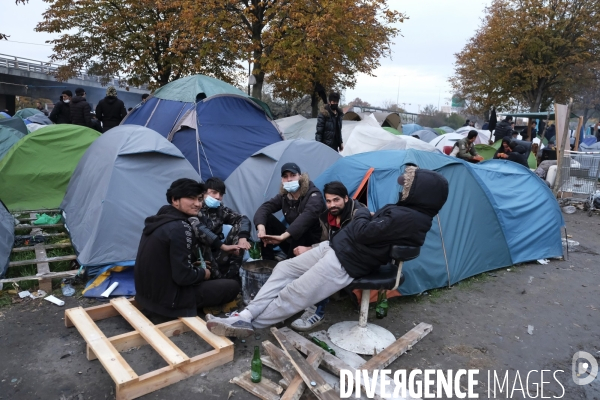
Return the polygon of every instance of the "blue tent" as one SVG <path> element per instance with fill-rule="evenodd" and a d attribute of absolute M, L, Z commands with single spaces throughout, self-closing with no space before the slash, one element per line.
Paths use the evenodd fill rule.
<path fill-rule="evenodd" d="M 415 132 L 420 130 L 424 130 L 425 129 L 421 126 L 417 124 L 405 124 L 403 125 L 402 126 L 402 134 L 405 135 L 411 135 Z"/>
<path fill-rule="evenodd" d="M 221 81 L 201 75 L 196 75 L 169 83 L 160 89 L 144 103 L 132 110 L 122 123 L 145 126 L 156 131 L 173 143 L 183 154 L 205 180 L 213 175 L 224 180 L 246 159 L 258 150 L 284 139 L 276 125 L 269 117 L 262 106 L 238 89 Z"/>
<path fill-rule="evenodd" d="M 373 212 L 387 204 L 397 202 L 399 187 L 395 179 L 403 172 L 405 164 L 410 163 L 441 173 L 449 181 L 450 190 L 448 199 L 438 216 L 434 217 L 433 224 L 418 258 L 405 264 L 406 281 L 400 288 L 400 292 L 405 295 L 420 293 L 426 290 L 453 284 L 476 274 L 518 263 L 545 258 L 562 256 L 563 252 L 560 229 L 564 222 L 559 206 L 546 184 L 528 169 L 514 162 L 503 160 L 491 160 L 475 165 L 439 154 L 414 150 L 392 150 L 366 153 L 341 158 L 314 181 L 320 189 L 328 182 L 335 180 L 343 181 L 352 196 L 366 192 L 366 202 Z"/>

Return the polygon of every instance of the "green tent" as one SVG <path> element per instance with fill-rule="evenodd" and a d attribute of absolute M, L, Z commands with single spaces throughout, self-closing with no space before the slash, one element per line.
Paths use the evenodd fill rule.
<path fill-rule="evenodd" d="M 4 126 L 0 125 L 0 161 L 4 157 L 9 150 L 21 139 L 26 135 L 13 128 L 8 126 Z"/>
<path fill-rule="evenodd" d="M 20 110 L 15 113 L 15 117 L 19 117 L 23 120 L 33 115 L 38 114 L 42 114 L 42 112 L 34 108 L 25 108 Z"/>
<path fill-rule="evenodd" d="M 492 159 L 496 151 L 500 148 L 501 140 L 497 140 L 493 145 L 481 144 L 475 144 L 475 148 L 478 154 L 482 156 L 486 160 Z M 528 164 L 530 169 L 537 169 L 537 162 L 535 154 L 531 151 L 528 158 Z"/>
<path fill-rule="evenodd" d="M 395 135 L 402 135 L 401 132 L 394 128 L 390 127 L 381 127 L 385 130 Z"/>
<path fill-rule="evenodd" d="M 61 124 L 41 128 L 27 135 L 15 144 L 0 161 L 0 191 L 3 200 L 9 210 L 31 210 L 58 207 L 63 199 L 69 181 L 78 162 L 92 142 L 101 135 L 93 129 L 76 125 Z"/>
<path fill-rule="evenodd" d="M 237 95 L 249 98 L 265 110 L 270 119 L 274 119 L 271 111 L 268 105 L 260 100 L 249 96 L 241 90 L 223 81 L 203 75 L 194 75 L 178 79 L 156 90 L 153 96 L 161 99 L 191 103 L 195 103 L 199 100 L 196 98 L 199 93 L 204 93 L 205 98 L 211 97 L 216 95 L 229 94 Z"/>

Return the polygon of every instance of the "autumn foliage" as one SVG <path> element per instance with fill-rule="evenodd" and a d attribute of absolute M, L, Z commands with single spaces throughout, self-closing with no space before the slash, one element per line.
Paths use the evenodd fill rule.
<path fill-rule="evenodd" d="M 454 90 L 466 97 L 471 113 L 478 113 L 496 106 L 498 110 L 515 109 L 519 104 L 532 111 L 544 110 L 554 101 L 565 102 L 583 84 L 592 76 L 581 72 L 584 66 L 593 64 L 599 60 L 600 31 L 598 27 L 600 0 L 493 0 L 486 13 L 481 26 L 460 53 L 456 54 L 455 74 L 450 81 Z"/>

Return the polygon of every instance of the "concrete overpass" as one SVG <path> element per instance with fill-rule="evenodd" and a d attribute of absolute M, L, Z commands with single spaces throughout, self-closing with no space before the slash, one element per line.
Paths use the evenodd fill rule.
<path fill-rule="evenodd" d="M 81 87 L 85 89 L 87 101 L 95 108 L 99 100 L 105 97 L 107 86 L 112 85 L 117 88 L 118 96 L 125 104 L 126 108 L 133 107 L 141 101 L 141 95 L 150 91 L 144 88 L 125 87 L 125 82 L 121 82 L 116 78 L 104 85 L 100 84 L 100 77 L 88 75 L 81 73 L 77 76 L 64 82 L 60 82 L 55 79 L 54 75 L 59 65 L 41 61 L 22 58 L 4 54 L 0 54 L 0 110 L 8 109 L 13 116 L 15 110 L 15 96 L 21 96 L 50 99 L 55 103 L 59 98 L 63 90 L 70 90 L 74 93 L 76 88 Z"/>

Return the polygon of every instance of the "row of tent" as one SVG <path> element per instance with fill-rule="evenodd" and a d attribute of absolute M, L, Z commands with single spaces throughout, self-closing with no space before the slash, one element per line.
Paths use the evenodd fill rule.
<path fill-rule="evenodd" d="M 442 173 L 450 181 L 451 195 L 430 233 L 422 256 L 407 265 L 407 282 L 401 288 L 404 295 L 451 283 L 478 273 L 523 261 L 561 255 L 560 227 L 564 224 L 556 202 L 544 183 L 526 168 L 504 160 L 496 160 L 476 166 L 442 155 L 433 145 L 406 135 L 390 135 L 373 115 L 347 123 L 344 156 L 315 141 L 313 129 L 310 140 L 282 138 L 281 133 L 302 120 L 293 121 L 287 128 L 274 123 L 264 106 L 242 93 L 224 93 L 222 85 L 191 79 L 174 91 L 167 85 L 146 102 L 131 112 L 123 124 L 101 135 L 91 129 L 69 125 L 48 126 L 26 135 L 11 148 L 0 162 L 0 197 L 11 210 L 61 207 L 80 264 L 89 267 L 131 263 L 135 258 L 144 219 L 153 214 L 164 204 L 164 194 L 172 181 L 179 178 L 205 179 L 213 175 L 225 178 L 228 190 L 223 203 L 251 217 L 260 204 L 277 193 L 280 183 L 280 168 L 283 163 L 294 160 L 322 188 L 327 181 L 341 180 L 355 197 L 360 197 L 374 211 L 387 203 L 397 201 L 398 189 L 395 179 L 408 162 Z M 11 253 L 0 247 L 0 268 Z M 517 223 L 527 230 L 509 229 Z M 535 204 L 536 208 L 529 209 L 523 204 Z M 462 230 L 466 223 L 471 229 Z"/>

